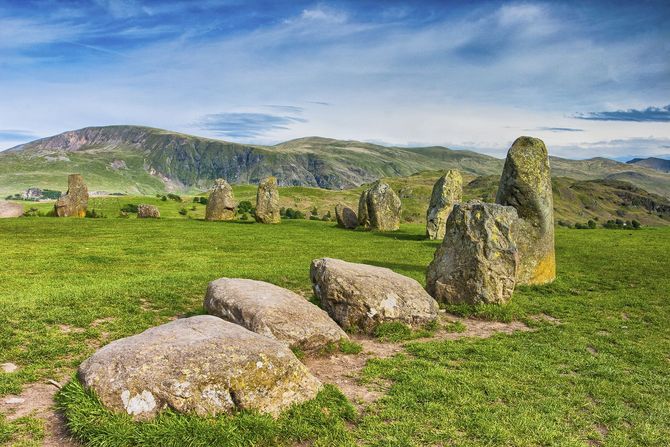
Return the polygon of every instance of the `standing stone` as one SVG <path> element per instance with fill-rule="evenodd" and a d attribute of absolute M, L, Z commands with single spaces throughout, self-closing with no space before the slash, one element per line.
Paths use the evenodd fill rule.
<path fill-rule="evenodd" d="M 68 189 L 65 195 L 63 195 L 55 202 L 55 212 L 58 217 L 85 217 L 86 213 L 89 196 L 87 187 L 83 181 L 83 177 L 79 174 L 70 174 L 68 177 Z"/>
<path fill-rule="evenodd" d="M 450 170 L 436 182 L 433 188 L 426 219 L 426 234 L 429 239 L 434 240 L 438 239 L 441 240 L 444 238 L 447 219 L 453 208 L 454 204 L 461 201 L 462 195 L 462 177 L 458 170 Z"/>
<path fill-rule="evenodd" d="M 200 416 L 213 416 L 246 410 L 266 413 L 275 416 L 292 405 L 314 398 L 322 385 L 296 357 L 286 345 L 214 316 L 202 315 L 173 321 L 150 329 L 140 334 L 115 341 L 99 350 L 81 364 L 77 376 L 85 388 L 93 391 L 104 406 L 116 412 L 126 413 L 137 419 L 151 419 L 163 410 L 169 409 L 181 413 L 194 413 Z"/>
<path fill-rule="evenodd" d="M 323 308 L 344 330 L 352 329 L 371 334 L 381 322 L 401 322 L 412 326 L 424 324 L 437 318 L 438 304 L 416 280 L 396 273 L 387 268 L 346 262 L 339 259 L 323 258 L 314 260 L 311 265 L 310 274 L 315 295 L 320 299 Z"/>
<path fill-rule="evenodd" d="M 0 201 L 0 218 L 7 218 L 22 217 L 24 210 L 22 205 L 16 203 L 5 201 Z"/>
<path fill-rule="evenodd" d="M 377 181 L 367 190 L 363 192 L 359 201 L 359 224 L 369 229 L 379 231 L 394 231 L 398 230 L 400 226 L 401 206 L 401 200 L 395 193 L 388 184 Z"/>
<path fill-rule="evenodd" d="M 235 219 L 236 213 L 236 204 L 232 188 L 225 179 L 218 179 L 215 181 L 215 185 L 210 195 L 206 207 L 206 220 L 222 220 L 226 221 Z"/>
<path fill-rule="evenodd" d="M 514 207 L 517 211 L 520 221 L 515 227 L 514 236 L 520 255 L 520 265 L 517 280 L 518 284 L 541 284 L 551 282 L 555 279 L 556 271 L 554 244 L 554 227 L 552 187 L 548 153 L 543 140 L 522 136 L 515 141 L 508 152 L 496 198 L 496 203 Z"/>
<path fill-rule="evenodd" d="M 279 195 L 277 185 L 277 179 L 273 175 L 262 180 L 258 185 L 255 216 L 256 222 L 267 224 L 273 224 L 280 223 L 281 219 L 279 203 Z"/>
<path fill-rule="evenodd" d="M 338 226 L 342 227 L 346 229 L 355 229 L 358 225 L 358 218 L 355 212 L 350 208 L 340 204 L 335 207 L 336 218 Z"/>
<path fill-rule="evenodd" d="M 518 220 L 516 210 L 512 207 L 475 201 L 464 204 L 456 204 L 446 223 L 446 233 L 442 244 L 436 252 L 427 272 L 427 290 L 437 301 L 452 304 L 481 304 L 486 303 L 503 304 L 508 302 L 513 293 L 519 261 L 517 249 L 512 237 L 513 228 Z"/>
<path fill-rule="evenodd" d="M 160 218 L 160 212 L 158 208 L 154 205 L 140 204 L 138 207 L 137 218 Z"/>

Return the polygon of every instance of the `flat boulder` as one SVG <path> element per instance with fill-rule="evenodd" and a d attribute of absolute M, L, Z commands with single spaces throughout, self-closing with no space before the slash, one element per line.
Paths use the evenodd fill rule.
<path fill-rule="evenodd" d="M 461 174 L 456 170 L 449 170 L 446 174 L 441 177 L 435 184 L 433 188 L 426 218 L 426 236 L 432 240 L 443 240 L 445 233 L 447 219 L 453 208 L 454 204 L 461 201 L 462 197 L 462 186 L 463 182 Z"/>
<path fill-rule="evenodd" d="M 543 141 L 535 138 L 522 136 L 515 141 L 508 152 L 496 197 L 496 203 L 514 207 L 517 211 L 520 222 L 515 227 L 514 239 L 518 247 L 520 258 L 520 263 L 517 281 L 520 284 L 541 284 L 552 282 L 556 276 L 556 268 L 554 242 L 554 222 L 551 174 L 547 149 Z"/>
<path fill-rule="evenodd" d="M 206 315 L 177 320 L 148 330 L 140 334 L 115 341 L 99 350 L 81 364 L 77 376 L 85 388 L 93 391 L 105 407 L 113 411 L 131 415 L 136 419 L 146 420 L 154 417 L 161 411 L 169 408 L 180 413 L 191 413 L 201 416 L 228 414 L 240 410 L 252 410 L 276 416 L 291 405 L 314 398 L 322 385 L 294 355 L 286 345 L 214 316 Z"/>
<path fill-rule="evenodd" d="M 205 219 L 212 221 L 220 220 L 227 221 L 235 219 L 237 204 L 235 200 L 232 188 L 225 179 L 217 179 L 208 199 L 206 207 Z"/>
<path fill-rule="evenodd" d="M 281 222 L 281 218 L 279 202 L 279 195 L 276 178 L 271 176 L 264 179 L 259 183 L 257 193 L 255 216 L 255 220 L 260 223 L 269 224 L 276 224 Z"/>
<path fill-rule="evenodd" d="M 503 304 L 510 300 L 515 286 L 519 259 L 517 248 L 512 238 L 513 228 L 517 221 L 515 208 L 475 201 L 464 204 L 456 204 L 447 221 L 445 237 L 427 271 L 426 289 L 437 301 L 452 304 L 482 304 L 486 303 Z"/>
<path fill-rule="evenodd" d="M 88 189 L 81 174 L 70 174 L 68 177 L 68 189 L 65 195 L 62 195 L 56 202 L 54 208 L 56 216 L 61 217 L 85 217 L 89 198 Z"/>
<path fill-rule="evenodd" d="M 400 228 L 401 206 L 401 200 L 395 193 L 388 184 L 377 181 L 367 190 L 363 192 L 359 201 L 359 223 L 366 228 L 377 231 L 395 231 Z"/>
<path fill-rule="evenodd" d="M 336 221 L 337 219 L 337 225 L 343 228 L 348 229 L 355 229 L 358 225 L 358 218 L 355 211 L 348 207 L 340 204 L 335 206 Z"/>
<path fill-rule="evenodd" d="M 159 208 L 153 205 L 141 204 L 138 207 L 137 218 L 160 218 L 160 213 Z"/>
<path fill-rule="evenodd" d="M 386 268 L 346 262 L 339 259 L 323 258 L 312 261 L 310 274 L 315 295 L 320 299 L 322 306 L 335 321 L 346 330 L 352 329 L 371 334 L 377 325 L 383 322 L 398 321 L 412 326 L 421 325 L 437 318 L 438 304 L 423 288 L 417 281 Z"/>
<path fill-rule="evenodd" d="M 297 348 L 307 352 L 314 352 L 348 337 L 336 323 L 329 317 L 327 313 L 301 296 L 291 291 L 269 283 L 247 279 L 222 278 L 209 283 L 204 303 L 204 307 L 208 314 L 217 316 L 242 326 L 258 334 L 278 340 L 293 348 Z"/>
<path fill-rule="evenodd" d="M 21 217 L 24 212 L 23 205 L 7 201 L 0 201 L 0 218 L 10 218 Z"/>

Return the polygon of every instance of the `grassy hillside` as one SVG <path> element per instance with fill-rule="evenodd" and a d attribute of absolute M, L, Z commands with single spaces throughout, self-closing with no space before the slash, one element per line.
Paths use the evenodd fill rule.
<path fill-rule="evenodd" d="M 369 360 L 359 379 L 363 385 L 382 391 L 383 397 L 354 411 L 335 388 L 328 387 L 317 400 L 283 415 L 279 420 L 247 413 L 205 420 L 169 414 L 155 423 L 139 424 L 101 410 L 90 396 L 70 392 L 68 409 L 76 435 L 96 446 L 159 445 L 221 446 L 235 445 L 396 446 L 456 445 L 468 447 L 500 445 L 631 446 L 665 446 L 670 438 L 670 377 L 667 373 L 670 348 L 670 308 L 667 252 L 670 248 L 670 228 L 633 231 L 574 231 L 558 228 L 556 235 L 558 280 L 549 286 L 517 288 L 511 304 L 493 315 L 525 321 L 534 331 L 499 335 L 486 339 L 411 341 L 388 359 Z M 290 221 L 277 226 L 170 219 L 147 221 L 132 219 L 28 219 L 0 219 L 0 240 L 4 257 L 0 278 L 0 361 L 18 364 L 18 373 L 0 375 L 0 395 L 18 392 L 23 385 L 71 376 L 76 366 L 100 346 L 182 315 L 199 314 L 207 282 L 222 276 L 245 277 L 269 281 L 310 296 L 309 263 L 314 258 L 326 256 L 384 266 L 423 282 L 425 271 L 438 243 L 422 240 L 423 225 L 405 225 L 395 235 L 341 230 L 324 222 Z M 44 422 L 32 416 L 10 421 L 0 414 L 0 444 L 33 446 L 42 445 Z"/>

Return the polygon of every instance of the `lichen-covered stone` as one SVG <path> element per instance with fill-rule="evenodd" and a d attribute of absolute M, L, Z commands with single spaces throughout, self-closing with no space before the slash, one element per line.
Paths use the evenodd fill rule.
<path fill-rule="evenodd" d="M 426 224 L 426 235 L 430 240 L 443 239 L 445 232 L 447 219 L 455 203 L 460 202 L 462 197 L 462 177 L 458 170 L 449 170 L 446 174 L 441 177 L 435 184 L 432 191 L 429 207 L 427 211 Z"/>
<path fill-rule="evenodd" d="M 70 174 L 68 177 L 68 189 L 65 195 L 63 195 L 56 201 L 54 209 L 55 213 L 58 217 L 85 217 L 88 203 L 89 196 L 87 187 L 83 180 L 83 177 L 79 174 Z"/>
<path fill-rule="evenodd" d="M 0 201 L 0 218 L 9 218 L 22 217 L 24 210 L 22 205 L 16 203 L 5 201 Z"/>
<path fill-rule="evenodd" d="M 437 301 L 452 304 L 466 303 L 471 304 L 493 303 L 498 304 L 507 303 L 511 297 L 515 286 L 519 257 L 516 246 L 512 238 L 513 228 L 518 219 L 515 208 L 474 201 L 464 204 L 456 204 L 447 220 L 445 237 L 427 271 L 426 289 Z"/>
<path fill-rule="evenodd" d="M 515 207 L 520 221 L 515 227 L 514 239 L 520 253 L 520 265 L 517 280 L 518 284 L 541 284 L 553 281 L 556 275 L 554 240 L 554 224 L 552 187 L 548 153 L 542 140 L 526 136 L 517 138 L 508 152 L 496 199 L 498 204 Z"/>
<path fill-rule="evenodd" d="M 235 219 L 236 213 L 236 208 L 237 204 L 235 200 L 232 188 L 225 179 L 218 179 L 215 181 L 215 185 L 209 196 L 206 208 L 205 219 L 211 221 L 218 220 L 222 220 L 226 221 Z"/>
<path fill-rule="evenodd" d="M 160 218 L 160 211 L 156 206 L 152 205 L 144 204 L 140 204 L 138 207 L 137 218 Z"/>
<path fill-rule="evenodd" d="M 258 185 L 256 205 L 255 218 L 257 222 L 268 224 L 274 224 L 282 222 L 281 221 L 278 187 L 277 186 L 277 181 L 275 177 L 270 176 L 262 180 Z"/>
<path fill-rule="evenodd" d="M 368 229 L 379 231 L 395 231 L 400 228 L 401 206 L 401 200 L 395 193 L 388 184 L 377 181 L 367 190 L 362 193 L 359 202 L 359 214 L 358 218 L 359 224 Z"/>
<path fill-rule="evenodd" d="M 247 279 L 222 278 L 209 283 L 204 303 L 204 307 L 208 314 L 217 316 L 242 326 L 254 332 L 283 342 L 292 348 L 297 348 L 307 352 L 315 352 L 348 337 L 336 323 L 329 317 L 327 313 L 301 296 L 291 291 L 269 283 Z"/>
<path fill-rule="evenodd" d="M 92 390 L 106 407 L 114 411 L 128 413 L 136 419 L 151 419 L 161 411 L 168 408 L 181 413 L 192 413 L 202 416 L 224 414 L 239 410 L 253 410 L 277 416 L 280 412 L 294 404 L 314 398 L 322 385 L 294 355 L 286 345 L 214 316 L 206 315 L 177 320 L 148 330 L 138 335 L 118 340 L 102 348 L 81 364 L 78 370 L 78 378 L 86 388 Z"/>
<path fill-rule="evenodd" d="M 347 229 L 355 229 L 358 225 L 358 218 L 355 211 L 348 207 L 340 204 L 335 207 L 336 218 L 338 226 Z"/>
<path fill-rule="evenodd" d="M 414 326 L 429 322 L 437 318 L 438 304 L 423 288 L 417 281 L 385 268 L 362 264 L 351 263 L 336 259 L 323 258 L 312 261 L 310 272 L 314 293 L 320 300 L 322 306 L 330 316 L 346 330 L 351 329 L 371 334 L 381 322 L 397 321 Z"/>

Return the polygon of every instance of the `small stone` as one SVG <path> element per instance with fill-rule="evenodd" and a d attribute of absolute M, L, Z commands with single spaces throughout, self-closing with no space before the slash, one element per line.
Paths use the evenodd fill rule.
<path fill-rule="evenodd" d="M 0 218 L 13 218 L 20 217 L 24 214 L 24 209 L 22 205 L 16 203 L 5 201 L 0 201 Z"/>
<path fill-rule="evenodd" d="M 15 397 L 11 397 L 5 400 L 5 402 L 6 404 L 11 405 L 17 405 L 21 404 L 25 402 L 25 399 L 23 398 Z"/>
<path fill-rule="evenodd" d="M 232 188 L 225 179 L 218 179 L 215 181 L 215 185 L 210 195 L 206 207 L 206 219 L 211 221 L 218 220 L 228 221 L 234 219 L 236 215 L 236 204 Z"/>
<path fill-rule="evenodd" d="M 462 177 L 458 170 L 450 170 L 445 174 L 434 185 L 432 192 L 426 219 L 426 234 L 429 239 L 434 240 L 443 240 L 446 229 L 446 225 L 447 219 L 453 208 L 454 204 L 461 201 L 462 195 Z"/>
<path fill-rule="evenodd" d="M 447 221 L 445 237 L 428 268 L 426 284 L 428 293 L 440 302 L 452 304 L 479 304 L 488 303 L 503 304 L 509 301 L 513 293 L 519 261 L 517 249 L 512 239 L 513 227 L 518 221 L 515 208 L 474 201 L 466 204 L 456 204 Z"/>
<path fill-rule="evenodd" d="M 5 363 L 1 365 L 0 366 L 2 369 L 3 373 L 13 373 L 17 371 L 19 369 L 17 365 L 12 363 Z"/>
<path fill-rule="evenodd" d="M 255 218 L 257 222 L 267 224 L 276 224 L 281 222 L 281 218 L 279 202 L 279 195 L 276 178 L 271 176 L 262 180 L 258 186 L 256 203 Z"/>
<path fill-rule="evenodd" d="M 68 189 L 66 194 L 61 196 L 55 203 L 55 212 L 58 217 L 85 217 L 89 198 L 88 189 L 81 174 L 70 174 L 68 177 Z"/>
<path fill-rule="evenodd" d="M 137 218 L 160 218 L 160 213 L 159 208 L 153 205 L 141 204 L 138 207 Z"/>
<path fill-rule="evenodd" d="M 350 208 L 340 204 L 335 207 L 336 218 L 338 226 L 347 229 L 355 229 L 358 225 L 358 218 L 355 211 Z"/>

